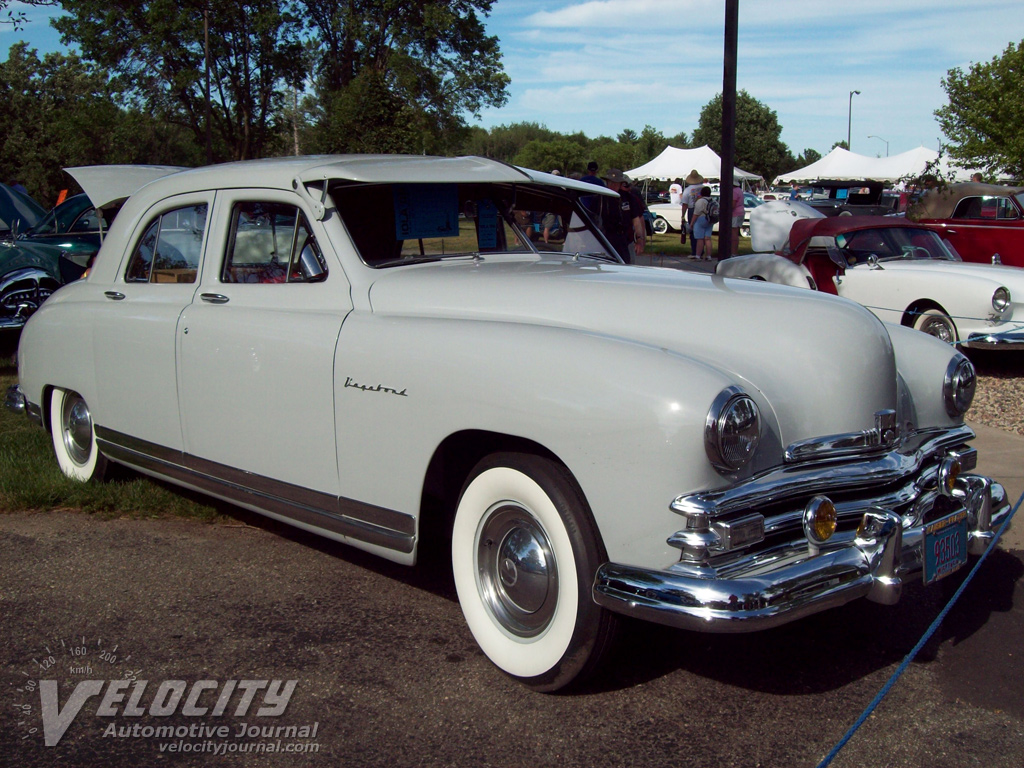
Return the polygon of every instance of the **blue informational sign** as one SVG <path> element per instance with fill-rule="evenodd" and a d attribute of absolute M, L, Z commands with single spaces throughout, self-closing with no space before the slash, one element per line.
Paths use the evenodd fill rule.
<path fill-rule="evenodd" d="M 490 199 L 482 199 L 477 206 L 477 224 L 478 246 L 480 250 L 492 250 L 498 247 L 498 209 Z"/>
<path fill-rule="evenodd" d="M 836 199 L 844 200 L 848 199 L 849 193 L 849 189 L 842 188 L 837 190 Z"/>
<path fill-rule="evenodd" d="M 458 209 L 458 190 L 455 184 L 398 184 L 393 187 L 394 208 L 396 227 L 396 239 L 401 240 L 457 236 L 459 232 Z"/>

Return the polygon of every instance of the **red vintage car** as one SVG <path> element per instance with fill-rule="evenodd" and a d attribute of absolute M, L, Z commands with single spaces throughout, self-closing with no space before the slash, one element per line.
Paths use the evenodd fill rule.
<path fill-rule="evenodd" d="M 962 183 L 927 192 L 908 214 L 913 219 L 934 228 L 951 243 L 966 262 L 995 263 L 1024 267 L 1024 188 L 974 183 Z"/>

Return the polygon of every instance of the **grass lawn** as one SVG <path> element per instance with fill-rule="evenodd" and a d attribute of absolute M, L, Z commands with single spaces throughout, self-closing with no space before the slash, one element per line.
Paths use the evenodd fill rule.
<path fill-rule="evenodd" d="M 210 521 L 226 520 L 214 502 L 198 495 L 163 484 L 121 468 L 115 468 L 111 481 L 102 483 L 79 483 L 66 478 L 58 468 L 49 434 L 23 415 L 0 408 L 0 513 L 60 509 L 74 509 L 109 517 L 157 517 L 169 515 L 187 517 Z M 16 381 L 16 369 L 12 357 L 5 357 L 0 362 L 0 385 L 4 391 Z"/>
<path fill-rule="evenodd" d="M 680 232 L 670 232 L 663 235 L 655 234 L 648 239 L 645 249 L 645 253 L 672 256 L 690 256 L 690 248 L 688 244 L 684 246 L 680 240 Z M 740 237 L 738 254 L 743 255 L 753 252 L 750 238 Z M 718 239 L 716 235 L 713 239 L 713 253 L 716 258 L 718 254 Z"/>

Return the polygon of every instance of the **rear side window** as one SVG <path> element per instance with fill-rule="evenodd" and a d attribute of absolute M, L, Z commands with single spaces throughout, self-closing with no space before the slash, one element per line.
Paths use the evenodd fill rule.
<path fill-rule="evenodd" d="M 206 203 L 174 209 L 161 214 L 151 221 L 133 250 L 125 276 L 126 282 L 175 283 L 194 283 L 197 276 L 207 218 Z"/>
<path fill-rule="evenodd" d="M 296 206 L 280 203 L 247 201 L 235 204 L 232 213 L 232 231 L 221 277 L 224 283 L 298 283 L 321 282 L 327 278 L 327 267 L 320 249 L 303 213 Z"/>

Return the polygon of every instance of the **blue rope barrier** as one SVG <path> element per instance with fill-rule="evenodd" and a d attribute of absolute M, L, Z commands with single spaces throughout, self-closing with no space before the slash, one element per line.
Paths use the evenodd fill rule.
<path fill-rule="evenodd" d="M 973 578 L 982 564 L 996 545 L 1024 500 L 1024 492 L 1020 497 L 998 531 L 991 543 L 945 606 L 923 635 L 854 724 L 822 761 L 818 764 L 817 768 L 826 768 L 877 707 L 909 666 L 917 654 L 935 632 L 967 586 Z"/>

